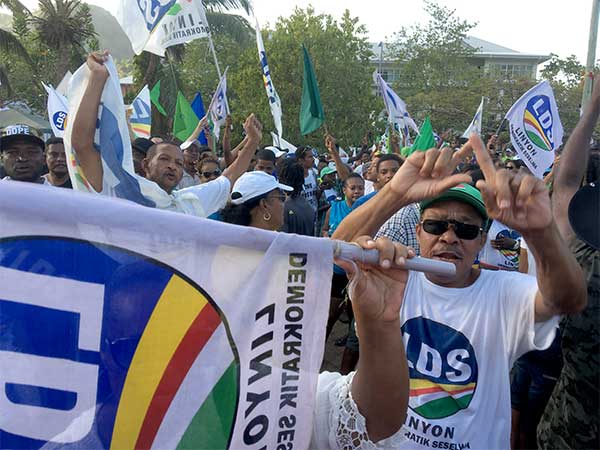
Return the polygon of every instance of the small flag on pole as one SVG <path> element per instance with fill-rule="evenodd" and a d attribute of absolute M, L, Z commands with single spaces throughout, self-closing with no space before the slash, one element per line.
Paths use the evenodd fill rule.
<path fill-rule="evenodd" d="M 482 117 L 483 113 L 484 97 L 482 97 L 481 102 L 474 117 L 464 133 L 462 137 L 468 139 L 472 133 L 476 133 L 477 135 L 481 135 L 482 125 Z"/>
<path fill-rule="evenodd" d="M 147 85 L 146 85 L 134 100 L 131 106 L 133 110 L 132 114 L 130 118 L 130 123 L 133 130 L 137 137 L 150 138 L 151 134 L 151 113 L 150 92 Z"/>
<path fill-rule="evenodd" d="M 300 130 L 302 135 L 306 135 L 321 127 L 325 120 L 325 117 L 315 73 L 310 57 L 306 49 L 303 44 L 304 66 L 303 89 L 300 113 Z"/>
<path fill-rule="evenodd" d="M 505 118 L 509 123 L 509 131 L 512 144 L 520 157 L 534 175 L 539 178 L 543 178 L 544 172 L 553 164 L 555 157 L 555 151 L 562 143 L 564 131 L 560 119 L 557 106 L 552 89 L 548 81 L 544 80 L 525 93 L 508 111 Z"/>
<path fill-rule="evenodd" d="M 227 67 L 222 76 L 209 107 L 209 116 L 214 136 L 217 141 L 219 138 L 221 126 L 224 124 L 227 116 L 230 112 L 227 97 L 227 81 L 226 77 L 228 68 Z"/>
<path fill-rule="evenodd" d="M 210 31 L 206 17 L 205 10 L 201 0 L 188 0 L 184 1 L 176 0 L 144 1 L 134 0 L 120 0 L 116 18 L 131 41 L 134 52 L 139 55 L 144 50 L 164 57 L 166 48 L 178 44 L 186 43 L 202 37 L 208 37 Z"/>
<path fill-rule="evenodd" d="M 150 92 L 150 99 L 152 103 L 163 116 L 166 116 L 167 114 L 164 108 L 161 104 L 160 102 L 161 82 L 162 81 L 158 80 Z"/>
<path fill-rule="evenodd" d="M 259 58 L 261 64 L 264 84 L 269 102 L 269 104 L 277 133 L 280 136 L 282 136 L 282 110 L 281 101 L 279 96 L 272 81 L 270 70 L 268 64 L 267 57 L 258 21 L 256 21 L 256 35 Z"/>
<path fill-rule="evenodd" d="M 50 86 L 43 84 L 44 87 L 48 94 L 47 107 L 48 117 L 53 133 L 57 137 L 63 137 L 67 125 L 68 109 L 68 102 L 66 98 L 55 90 Z"/>
<path fill-rule="evenodd" d="M 431 122 L 428 116 L 425 120 L 421 126 L 419 136 L 415 140 L 408 154 L 409 155 L 416 151 L 425 151 L 431 148 L 436 147 L 436 142 Z"/>
<path fill-rule="evenodd" d="M 192 109 L 196 115 L 199 121 L 206 115 L 206 113 L 202 97 L 200 91 L 198 91 L 195 96 L 191 104 Z M 207 139 L 203 130 L 198 137 L 198 141 L 203 145 L 207 145 Z"/>
<path fill-rule="evenodd" d="M 184 142 L 192 135 L 198 124 L 199 120 L 192 108 L 181 92 L 178 92 L 173 125 L 173 135 Z"/>
<path fill-rule="evenodd" d="M 374 80 L 378 85 L 380 89 L 388 115 L 388 121 L 392 124 L 396 124 L 398 129 L 401 131 L 405 139 L 410 140 L 409 127 L 419 135 L 419 129 L 416 124 L 407 111 L 406 103 L 395 93 L 378 72 L 374 72 L 373 77 Z"/>

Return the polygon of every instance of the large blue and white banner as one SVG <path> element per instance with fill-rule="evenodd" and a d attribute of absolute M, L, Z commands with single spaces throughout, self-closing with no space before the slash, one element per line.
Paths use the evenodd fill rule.
<path fill-rule="evenodd" d="M 174 449 L 310 448 L 317 378 L 322 358 L 333 260 L 332 241 L 242 227 L 149 208 L 109 198 L 27 183 L 5 181 L 0 184 L 0 449 L 85 450 Z"/>
<path fill-rule="evenodd" d="M 144 50 L 164 57 L 166 48 L 178 44 L 186 43 L 198 38 L 207 37 L 210 31 L 206 17 L 205 10 L 201 0 L 120 0 L 117 15 L 117 19 L 130 40 L 135 53 L 139 54 Z"/>

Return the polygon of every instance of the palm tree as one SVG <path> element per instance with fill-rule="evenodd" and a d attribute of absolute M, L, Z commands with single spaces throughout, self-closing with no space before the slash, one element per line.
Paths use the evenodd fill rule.
<path fill-rule="evenodd" d="M 2 51 L 8 55 L 22 59 L 31 65 L 32 63 L 30 56 L 27 51 L 15 35 L 6 30 L 0 29 L 0 51 Z M 6 67 L 0 63 L 0 85 L 4 87 L 10 96 L 12 93 L 11 85 L 9 81 Z M 0 6 L 8 6 L 13 12 L 18 14 L 20 10 L 21 12 L 27 9 L 16 0 L 0 0 Z"/>
<path fill-rule="evenodd" d="M 80 0 L 39 0 L 39 9 L 36 15 L 29 15 L 29 21 L 37 32 L 37 39 L 53 50 L 57 52 L 57 62 L 54 80 L 57 84 L 64 74 L 70 69 L 72 56 L 77 55 L 80 61 L 86 53 L 84 46 L 85 41 L 96 36 L 90 21 L 89 10 L 84 8 Z"/>

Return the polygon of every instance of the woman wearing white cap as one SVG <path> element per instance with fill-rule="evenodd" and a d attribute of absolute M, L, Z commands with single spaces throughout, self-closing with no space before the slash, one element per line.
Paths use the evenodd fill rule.
<path fill-rule="evenodd" d="M 220 212 L 224 222 L 246 226 L 250 226 L 267 230 L 276 231 L 280 230 L 284 222 L 284 204 L 286 197 L 284 191 L 293 191 L 292 187 L 279 183 L 273 176 L 261 171 L 244 173 L 235 183 L 232 190 L 230 203 Z"/>

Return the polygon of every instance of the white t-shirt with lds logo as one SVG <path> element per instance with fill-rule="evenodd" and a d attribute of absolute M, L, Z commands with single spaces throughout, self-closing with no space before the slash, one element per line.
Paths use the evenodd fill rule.
<path fill-rule="evenodd" d="M 429 282 L 423 273 L 410 272 L 401 313 L 403 337 L 407 352 L 410 380 L 409 409 L 403 432 L 406 439 L 399 447 L 403 449 L 423 449 L 436 448 L 456 450 L 469 449 L 510 449 L 511 413 L 509 372 L 516 358 L 529 351 L 547 348 L 553 340 L 558 317 L 542 323 L 534 323 L 534 300 L 537 290 L 537 279 L 519 273 L 482 271 L 477 280 L 469 287 L 456 289 L 442 287 Z"/>

